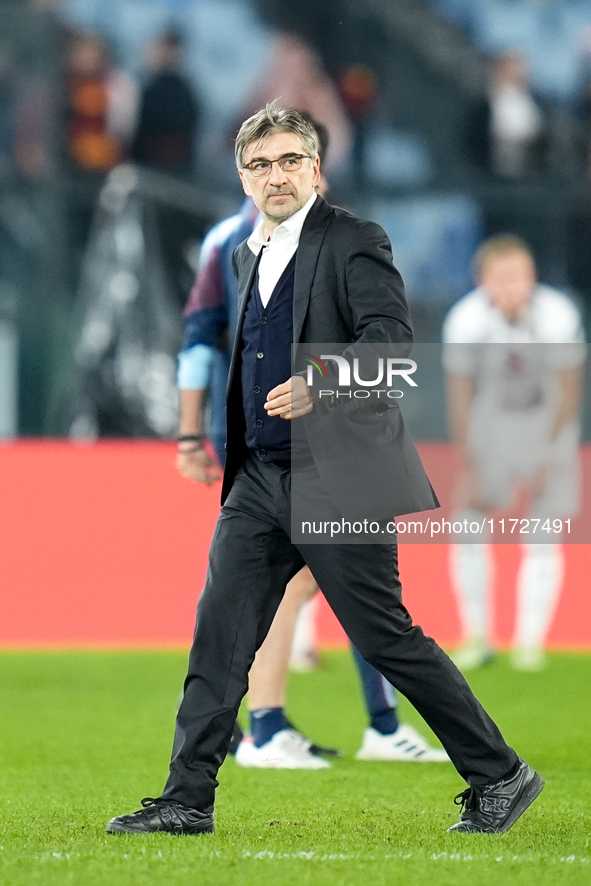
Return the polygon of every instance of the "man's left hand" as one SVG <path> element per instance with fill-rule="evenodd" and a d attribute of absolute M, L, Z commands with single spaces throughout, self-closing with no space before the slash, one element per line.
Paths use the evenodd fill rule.
<path fill-rule="evenodd" d="M 309 413 L 313 410 L 314 404 L 313 398 L 309 388 L 301 376 L 293 376 L 286 382 L 276 387 L 269 392 L 264 407 L 269 416 L 278 416 L 286 420 L 300 417 Z"/>

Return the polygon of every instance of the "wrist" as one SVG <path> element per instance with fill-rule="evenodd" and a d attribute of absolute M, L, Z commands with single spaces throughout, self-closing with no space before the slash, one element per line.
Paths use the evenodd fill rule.
<path fill-rule="evenodd" d="M 193 444 L 193 445 L 181 447 L 179 444 L 178 450 L 179 454 L 183 455 L 187 455 L 195 453 L 204 451 L 204 447 L 199 444 Z"/>
<path fill-rule="evenodd" d="M 179 453 L 184 455 L 196 452 L 203 449 L 203 445 L 204 435 L 199 433 L 182 433 L 177 436 L 177 444 Z"/>
<path fill-rule="evenodd" d="M 201 443 L 205 438 L 204 434 L 197 432 L 192 433 L 181 433 L 176 437 L 177 443 Z"/>

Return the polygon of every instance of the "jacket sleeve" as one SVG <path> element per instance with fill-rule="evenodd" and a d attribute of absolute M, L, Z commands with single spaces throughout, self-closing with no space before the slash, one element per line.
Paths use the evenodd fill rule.
<path fill-rule="evenodd" d="M 412 349 L 413 330 L 403 282 L 400 274 L 393 264 L 391 247 L 388 237 L 380 226 L 371 222 L 363 222 L 355 228 L 348 241 L 344 240 L 339 262 L 344 263 L 344 293 L 350 321 L 352 343 L 340 350 L 340 355 L 352 370 L 356 365 L 360 379 L 372 379 L 376 377 L 377 360 L 393 357 L 406 361 Z M 336 359 L 325 361 L 327 375 L 324 388 L 341 390 L 341 399 L 316 401 L 315 409 L 321 413 L 328 413 L 337 405 L 347 412 L 367 411 L 368 401 L 355 398 L 354 390 L 365 387 L 363 383 L 355 381 L 354 372 L 350 372 L 350 383 L 345 388 L 341 382 Z M 411 367 L 403 364 L 401 368 L 413 371 Z M 353 395 L 347 394 L 348 389 Z"/>
<path fill-rule="evenodd" d="M 393 263 L 390 241 L 381 227 L 373 222 L 364 222 L 357 230 L 349 244 L 346 259 L 346 278 L 347 300 L 353 316 L 355 342 L 409 344 L 413 342 L 413 328 L 402 278 Z"/>
<path fill-rule="evenodd" d="M 184 333 L 183 348 L 187 349 L 199 344 L 214 347 L 219 345 L 228 325 L 228 311 L 224 280 L 221 265 L 221 254 L 219 248 L 215 248 L 197 275 L 184 312 Z"/>

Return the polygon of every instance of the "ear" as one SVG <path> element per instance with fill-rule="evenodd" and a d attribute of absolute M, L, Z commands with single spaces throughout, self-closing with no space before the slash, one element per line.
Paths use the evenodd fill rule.
<path fill-rule="evenodd" d="M 313 179 L 314 187 L 316 188 L 320 180 L 321 175 L 320 172 L 320 159 L 317 157 L 313 165 Z"/>
<path fill-rule="evenodd" d="M 253 197 L 252 193 L 245 175 L 244 174 L 243 170 L 239 169 L 238 171 L 241 181 L 244 193 L 248 196 Z"/>

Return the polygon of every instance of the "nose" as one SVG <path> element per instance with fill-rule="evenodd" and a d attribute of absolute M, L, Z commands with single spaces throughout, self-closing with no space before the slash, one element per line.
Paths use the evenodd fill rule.
<path fill-rule="evenodd" d="M 278 161 L 273 161 L 269 175 L 268 182 L 274 185 L 279 185 L 283 184 L 286 180 L 286 174 L 282 169 Z"/>

